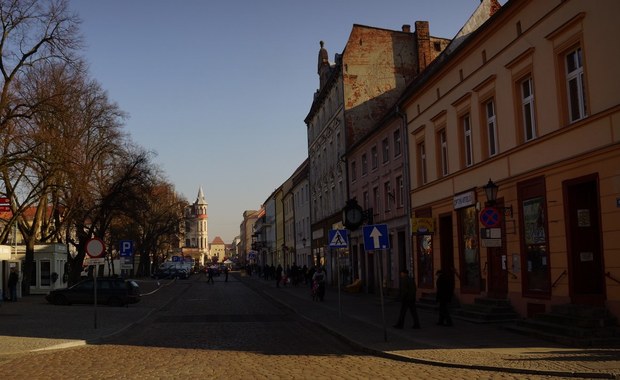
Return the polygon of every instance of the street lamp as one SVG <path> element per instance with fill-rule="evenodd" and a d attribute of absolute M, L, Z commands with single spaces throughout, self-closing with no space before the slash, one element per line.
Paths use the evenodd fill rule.
<path fill-rule="evenodd" d="M 499 207 L 495 206 L 497 199 L 497 197 L 499 186 L 496 184 L 489 178 L 489 180 L 487 184 L 483 186 L 484 191 L 487 198 L 487 203 L 491 206 L 503 211 L 504 216 L 508 216 L 512 218 L 513 213 L 512 206 L 506 207 Z"/>
<path fill-rule="evenodd" d="M 499 186 L 497 185 L 489 178 L 489 180 L 487 184 L 483 186 L 487 199 L 488 203 L 492 205 L 494 205 L 496 201 Z"/>

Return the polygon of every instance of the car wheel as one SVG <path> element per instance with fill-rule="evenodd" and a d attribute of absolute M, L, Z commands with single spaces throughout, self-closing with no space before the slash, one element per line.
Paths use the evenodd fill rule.
<path fill-rule="evenodd" d="M 69 305 L 70 303 L 66 296 L 65 296 L 61 294 L 58 294 L 54 296 L 53 303 L 57 305 Z"/>

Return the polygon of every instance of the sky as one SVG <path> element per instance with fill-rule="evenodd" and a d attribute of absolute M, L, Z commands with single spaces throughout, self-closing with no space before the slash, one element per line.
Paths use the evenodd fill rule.
<path fill-rule="evenodd" d="M 453 38 L 479 4 L 480 0 L 218 0 L 69 0 L 70 10 L 79 14 L 84 45 L 82 53 L 89 66 L 90 77 L 101 84 L 111 100 L 129 115 L 123 127 L 134 143 L 155 154 L 154 163 L 160 167 L 167 181 L 192 204 L 201 186 L 208 204 L 209 243 L 218 235 L 228 244 L 239 235 L 244 210 L 258 210 L 274 191 L 287 180 L 307 157 L 306 117 L 319 84 L 317 69 L 319 42 L 324 41 L 332 63 L 336 53 L 342 53 L 354 24 L 396 30 L 408 23 L 414 31 L 415 21 L 429 21 L 431 36 Z"/>

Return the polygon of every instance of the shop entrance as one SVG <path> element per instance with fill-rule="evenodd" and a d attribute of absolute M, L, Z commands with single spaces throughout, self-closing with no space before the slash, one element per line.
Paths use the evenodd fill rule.
<path fill-rule="evenodd" d="M 600 224 L 600 216 L 598 182 L 598 175 L 587 176 L 563 182 L 565 205 L 566 225 L 570 291 L 571 301 L 578 304 L 604 305 L 605 296 L 604 265 L 602 255 L 602 242 Z"/>

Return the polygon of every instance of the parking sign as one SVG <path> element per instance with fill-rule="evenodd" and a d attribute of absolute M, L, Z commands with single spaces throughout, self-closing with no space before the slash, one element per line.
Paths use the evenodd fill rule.
<path fill-rule="evenodd" d="M 133 255 L 133 241 L 131 240 L 122 240 L 124 241 L 120 241 L 120 248 L 119 252 L 121 257 L 129 257 Z"/>

